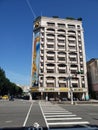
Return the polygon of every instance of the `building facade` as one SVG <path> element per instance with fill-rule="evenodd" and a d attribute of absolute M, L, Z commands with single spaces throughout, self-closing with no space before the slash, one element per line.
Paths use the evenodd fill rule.
<path fill-rule="evenodd" d="M 87 72 L 88 76 L 88 86 L 91 99 L 92 98 L 98 99 L 98 59 L 91 59 L 91 60 L 87 62 L 87 70 L 88 74 Z"/>
<path fill-rule="evenodd" d="M 73 92 L 73 96 L 74 98 L 83 99 L 83 100 L 88 99 L 88 94 L 87 75 L 86 65 L 85 54 L 84 39 L 83 32 L 82 21 L 73 19 L 65 19 L 49 17 L 39 17 L 34 20 L 33 40 L 32 63 L 31 90 L 33 97 L 41 97 L 45 99 L 46 97 L 50 98 L 54 98 L 63 97 L 70 99 L 70 94 L 71 90 Z"/>

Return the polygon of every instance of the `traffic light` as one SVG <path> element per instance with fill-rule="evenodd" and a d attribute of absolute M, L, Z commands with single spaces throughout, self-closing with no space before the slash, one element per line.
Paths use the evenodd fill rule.
<path fill-rule="evenodd" d="M 78 71 L 77 74 L 83 74 L 83 71 Z"/>

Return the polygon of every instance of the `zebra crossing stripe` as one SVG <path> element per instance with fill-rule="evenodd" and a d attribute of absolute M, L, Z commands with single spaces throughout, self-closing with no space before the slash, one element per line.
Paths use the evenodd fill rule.
<path fill-rule="evenodd" d="M 68 113 L 43 113 L 46 115 L 52 115 L 50 114 L 55 115 L 60 115 L 69 114 L 73 114 L 70 112 L 66 112 Z"/>
<path fill-rule="evenodd" d="M 83 119 L 81 117 L 77 117 L 75 118 L 47 118 L 48 121 L 53 120 L 76 120 Z"/>
<path fill-rule="evenodd" d="M 68 112 L 70 111 L 62 110 L 53 110 L 55 111 L 51 110 L 47 110 L 49 111 L 43 109 L 45 113 L 46 112 Z"/>
<path fill-rule="evenodd" d="M 71 116 L 69 117 L 73 116 L 77 116 L 75 115 L 45 115 L 46 119 L 48 117 L 68 117 Z"/>
<path fill-rule="evenodd" d="M 89 124 L 89 122 L 85 121 L 83 122 L 57 122 L 49 123 L 47 124 L 51 126 L 60 125 L 76 125 L 85 124 Z"/>

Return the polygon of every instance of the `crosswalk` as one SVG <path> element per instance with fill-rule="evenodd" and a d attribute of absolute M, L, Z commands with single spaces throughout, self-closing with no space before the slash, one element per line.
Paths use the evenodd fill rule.
<path fill-rule="evenodd" d="M 73 129 L 71 130 L 74 130 L 74 128 L 76 129 L 77 127 L 77 130 L 88 130 L 88 128 L 86 127 L 84 127 L 90 123 L 87 121 L 86 121 L 80 117 L 79 118 L 76 114 L 72 114 L 74 113 L 67 111 L 69 110 L 64 110 L 66 109 L 62 108 L 56 104 L 53 104 L 49 102 L 40 102 L 40 107 L 42 111 L 47 127 L 48 128 L 52 130 L 54 130 L 58 128 L 58 130 L 60 130 L 66 128 L 66 130 L 70 128 L 69 127 Z"/>

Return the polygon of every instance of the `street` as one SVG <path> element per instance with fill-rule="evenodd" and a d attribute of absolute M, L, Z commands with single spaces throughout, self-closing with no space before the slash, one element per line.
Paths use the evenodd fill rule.
<path fill-rule="evenodd" d="M 73 129 L 80 130 L 87 130 L 91 129 L 96 130 L 98 129 L 98 104 L 83 104 L 77 105 L 63 104 L 59 104 L 43 101 L 34 101 L 22 100 L 8 101 L 4 101 L 0 100 L 0 130 L 13 129 L 11 128 L 23 130 L 25 129 L 32 130 L 28 128 L 32 127 L 34 124 L 38 123 L 40 128 L 44 128 L 53 129 L 51 130 L 57 129 L 57 128 L 61 130 L 62 129 L 75 130 Z"/>

